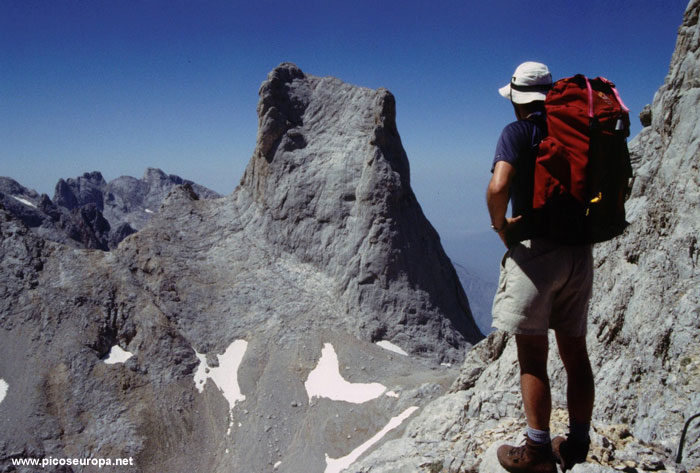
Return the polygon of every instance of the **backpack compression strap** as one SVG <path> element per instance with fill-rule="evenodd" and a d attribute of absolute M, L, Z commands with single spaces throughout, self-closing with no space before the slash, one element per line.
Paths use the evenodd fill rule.
<path fill-rule="evenodd" d="M 598 78 L 610 86 L 618 102 L 625 113 L 629 113 L 629 109 L 623 102 L 614 84 L 610 81 L 602 77 Z"/>

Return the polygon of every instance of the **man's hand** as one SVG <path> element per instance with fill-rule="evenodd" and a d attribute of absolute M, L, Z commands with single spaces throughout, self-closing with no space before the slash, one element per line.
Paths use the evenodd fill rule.
<path fill-rule="evenodd" d="M 505 218 L 505 223 L 502 228 L 499 229 L 498 234 L 501 239 L 506 247 L 508 248 L 507 238 L 509 231 L 513 229 L 516 224 L 522 219 L 521 215 L 514 218 Z"/>

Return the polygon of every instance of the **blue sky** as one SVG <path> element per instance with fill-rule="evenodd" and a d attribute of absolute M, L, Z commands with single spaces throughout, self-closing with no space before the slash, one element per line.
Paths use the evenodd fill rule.
<path fill-rule="evenodd" d="M 292 61 L 308 74 L 339 77 L 347 82 L 372 88 L 385 87 L 396 95 L 398 128 L 411 163 L 413 187 L 424 210 L 443 237 L 455 238 L 489 228 L 484 199 L 494 145 L 503 126 L 513 119 L 512 107 L 496 93 L 522 60 L 547 62 L 556 79 L 580 72 L 613 80 L 633 114 L 633 135 L 640 129 L 636 115 L 650 101 L 666 75 L 687 0 L 557 2 L 531 1 L 289 1 L 171 1 L 0 0 L 0 173 L 51 197 L 56 180 L 99 169 L 108 180 L 125 174 L 140 177 L 147 166 L 158 167 L 226 194 L 234 190 L 255 147 L 257 90 L 269 71 L 281 62 Z"/>

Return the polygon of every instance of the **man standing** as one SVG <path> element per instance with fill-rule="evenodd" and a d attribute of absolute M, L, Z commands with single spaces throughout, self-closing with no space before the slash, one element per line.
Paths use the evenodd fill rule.
<path fill-rule="evenodd" d="M 593 270 L 591 245 L 568 245 L 549 240 L 532 217 L 534 167 L 539 143 L 547 134 L 544 99 L 552 84 L 551 74 L 544 64 L 526 61 L 516 69 L 509 84 L 499 89 L 499 93 L 512 102 L 517 120 L 504 128 L 498 143 L 487 193 L 487 203 L 492 225 L 508 249 L 502 261 L 498 290 L 493 302 L 493 326 L 514 334 L 517 346 L 522 397 L 527 423 L 527 437 L 524 445 L 517 447 L 506 445 L 499 447 L 497 454 L 500 464 L 509 472 L 557 473 L 555 461 L 560 463 L 564 471 L 585 460 L 589 449 L 589 433 L 594 397 L 593 378 L 585 340 L 588 305 L 591 293 Z M 549 430 L 551 399 L 547 367 L 549 329 L 554 329 L 560 356 L 567 373 L 567 403 L 570 420 L 570 435 L 551 440 Z M 512 217 L 506 217 L 509 199 L 512 207 Z"/>

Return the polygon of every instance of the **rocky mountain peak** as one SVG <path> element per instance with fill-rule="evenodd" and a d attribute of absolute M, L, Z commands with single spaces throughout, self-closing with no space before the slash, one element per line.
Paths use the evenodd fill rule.
<path fill-rule="evenodd" d="M 271 72 L 259 91 L 259 128 L 257 145 L 235 197 L 243 207 L 252 204 L 258 209 L 251 217 L 273 247 L 289 251 L 305 263 L 313 264 L 339 282 L 349 308 L 386 312 L 386 320 L 396 320 L 400 325 L 363 320 L 360 329 L 372 339 L 395 338 L 414 346 L 421 338 L 422 325 L 436 325 L 428 330 L 446 333 L 456 355 L 466 343 L 473 343 L 482 336 L 473 322 L 465 295 L 454 270 L 439 242 L 439 237 L 425 217 L 410 186 L 409 164 L 395 124 L 396 106 L 394 97 L 385 89 L 374 90 L 353 86 L 334 78 L 322 78 L 306 75 L 294 64 L 284 63 Z M 421 296 L 408 305 L 402 294 L 409 290 Z M 448 315 L 448 320 L 428 316 L 435 311 Z"/>
<path fill-rule="evenodd" d="M 71 210 L 80 206 L 89 204 L 93 204 L 101 211 L 104 209 L 103 192 L 107 184 L 100 172 L 96 171 L 92 172 L 87 172 L 76 178 L 60 179 L 56 186 L 53 201 L 55 204 Z"/>
<path fill-rule="evenodd" d="M 157 168 L 147 167 L 143 175 L 142 180 L 149 182 L 156 182 L 168 179 L 168 175 L 160 169 Z"/>

